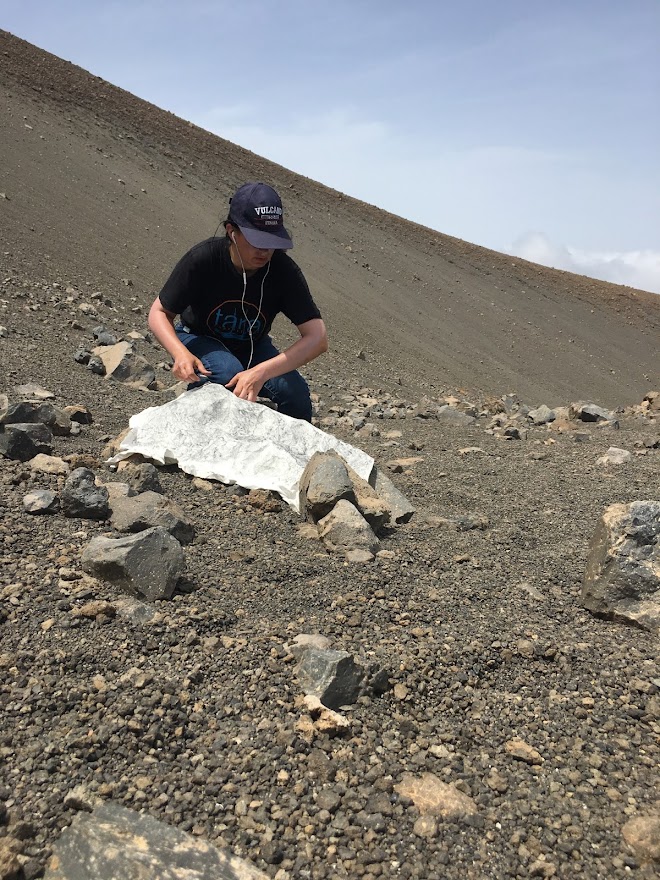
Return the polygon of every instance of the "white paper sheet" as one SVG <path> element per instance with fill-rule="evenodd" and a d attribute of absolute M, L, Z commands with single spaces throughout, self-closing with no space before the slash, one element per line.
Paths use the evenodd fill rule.
<path fill-rule="evenodd" d="M 177 464 L 180 469 L 195 476 L 237 484 L 248 489 L 259 488 L 275 491 L 295 510 L 299 511 L 298 487 L 304 468 L 315 451 L 335 450 L 363 479 L 368 479 L 374 464 L 374 459 L 361 450 L 330 435 L 306 422 L 283 415 L 265 406 L 241 400 L 222 385 L 207 383 L 201 387 L 188 392 L 162 406 L 149 408 L 130 418 L 130 431 L 120 445 L 120 451 L 108 461 L 114 463 L 138 453 L 161 464 Z"/>

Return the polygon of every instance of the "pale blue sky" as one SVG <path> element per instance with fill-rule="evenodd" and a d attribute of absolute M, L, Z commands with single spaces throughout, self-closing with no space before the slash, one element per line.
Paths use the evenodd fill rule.
<path fill-rule="evenodd" d="M 656 0 L 452 0 L 332 0 L 231 0 L 105 0 L 0 0 L 0 26 L 154 103 L 307 176 L 437 230 L 495 249 L 660 292 L 660 3 Z"/>

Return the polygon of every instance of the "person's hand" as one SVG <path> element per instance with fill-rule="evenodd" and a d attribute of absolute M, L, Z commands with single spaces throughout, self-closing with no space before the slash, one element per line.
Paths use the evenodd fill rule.
<path fill-rule="evenodd" d="M 234 395 L 242 399 L 255 402 L 263 385 L 265 380 L 259 365 L 238 373 L 224 386 L 233 391 Z"/>
<path fill-rule="evenodd" d="M 187 350 L 176 356 L 172 369 L 173 375 L 180 381 L 190 383 L 197 382 L 201 376 L 209 376 L 212 374 L 206 368 L 200 359 Z"/>

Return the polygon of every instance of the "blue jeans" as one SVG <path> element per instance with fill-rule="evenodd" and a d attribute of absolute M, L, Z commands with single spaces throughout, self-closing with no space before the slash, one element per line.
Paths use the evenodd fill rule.
<path fill-rule="evenodd" d="M 212 337 L 194 334 L 179 324 L 175 329 L 179 339 L 195 356 L 199 358 L 212 375 L 204 377 L 199 382 L 189 385 L 190 389 L 198 387 L 208 381 L 225 385 L 238 373 L 246 369 L 248 353 L 245 358 L 245 363 L 227 349 L 222 342 Z M 267 381 L 259 393 L 276 404 L 280 413 L 311 422 L 312 410 L 309 387 L 298 371 L 292 371 Z M 255 343 L 252 361 L 252 366 L 273 358 L 279 353 L 268 335 Z"/>

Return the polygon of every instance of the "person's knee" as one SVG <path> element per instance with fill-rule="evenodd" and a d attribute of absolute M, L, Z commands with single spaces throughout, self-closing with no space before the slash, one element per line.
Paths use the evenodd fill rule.
<path fill-rule="evenodd" d="M 205 380 L 218 384 L 226 385 L 236 374 L 244 369 L 240 361 L 234 356 L 226 351 L 221 350 L 219 351 L 207 351 L 203 353 L 197 354 L 200 359 L 210 374 Z"/>
<path fill-rule="evenodd" d="M 310 393 L 307 383 L 297 371 L 293 371 L 268 382 L 264 387 L 264 391 L 277 405 L 280 413 L 299 419 L 311 422 L 312 418 L 312 405 Z"/>
<path fill-rule="evenodd" d="M 312 404 L 308 393 L 306 398 L 302 396 L 293 398 L 281 404 L 278 404 L 278 411 L 291 417 L 309 422 L 312 422 Z"/>

